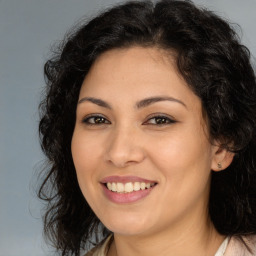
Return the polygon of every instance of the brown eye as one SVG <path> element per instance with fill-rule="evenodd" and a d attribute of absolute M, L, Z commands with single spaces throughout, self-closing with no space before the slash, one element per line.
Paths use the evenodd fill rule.
<path fill-rule="evenodd" d="M 160 125 L 171 124 L 176 122 L 176 121 L 168 117 L 164 116 L 156 116 L 154 117 L 153 117 L 149 119 L 148 120 L 145 124 Z"/>
<path fill-rule="evenodd" d="M 155 123 L 158 124 L 162 124 L 169 123 L 169 122 L 166 118 L 158 117 L 159 118 L 155 118 Z"/>
<path fill-rule="evenodd" d="M 83 121 L 83 123 L 90 125 L 95 125 L 106 124 L 110 124 L 110 122 L 105 118 L 101 116 L 90 116 L 86 118 Z"/>
<path fill-rule="evenodd" d="M 97 124 L 101 123 L 105 123 L 105 118 L 101 117 L 95 117 L 94 119 L 94 123 L 98 123 Z"/>

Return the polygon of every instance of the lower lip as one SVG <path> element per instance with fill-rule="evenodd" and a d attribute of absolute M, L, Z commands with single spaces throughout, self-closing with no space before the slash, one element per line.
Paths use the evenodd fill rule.
<path fill-rule="evenodd" d="M 151 187 L 148 189 L 136 191 L 131 192 L 127 193 L 119 193 L 110 191 L 104 184 L 102 184 L 103 190 L 106 197 L 111 201 L 115 203 L 121 204 L 130 203 L 136 202 L 148 196 L 154 188 L 156 186 Z"/>

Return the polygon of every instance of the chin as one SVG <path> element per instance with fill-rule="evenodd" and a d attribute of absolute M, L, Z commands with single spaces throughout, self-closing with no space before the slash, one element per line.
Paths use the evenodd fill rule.
<path fill-rule="evenodd" d="M 121 217 L 114 217 L 105 221 L 105 223 L 103 222 L 104 225 L 111 231 L 116 234 L 125 235 L 137 235 L 142 234 L 148 231 L 150 227 L 147 224 L 151 222 L 147 222 L 145 219 L 137 218 L 130 216 L 126 218 L 127 217 L 123 216 Z M 105 224 L 106 222 L 107 224 L 106 226 Z"/>

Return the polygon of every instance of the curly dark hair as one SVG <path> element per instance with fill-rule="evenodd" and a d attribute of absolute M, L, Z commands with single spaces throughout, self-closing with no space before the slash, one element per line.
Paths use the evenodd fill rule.
<path fill-rule="evenodd" d="M 80 255 L 80 249 L 85 247 L 92 237 L 105 238 L 110 232 L 101 223 L 84 198 L 79 187 L 71 154 L 71 142 L 76 116 L 76 108 L 80 89 L 83 81 L 93 63 L 102 53 L 115 48 L 127 48 L 132 46 L 153 47 L 166 50 L 172 57 L 175 52 L 176 64 L 179 72 L 196 95 L 201 99 L 204 113 L 208 123 L 211 138 L 221 142 L 223 148 L 235 153 L 234 161 L 227 169 L 221 172 L 212 172 L 212 178 L 209 205 L 209 211 L 210 217 L 215 227 L 220 234 L 231 236 L 239 236 L 251 234 L 256 234 L 256 85 L 255 73 L 250 63 L 250 54 L 248 49 L 241 44 L 238 36 L 230 24 L 209 10 L 196 7 L 191 1 L 163 0 L 154 4 L 149 1 L 136 1 L 120 4 L 104 12 L 68 35 L 52 58 L 46 62 L 44 69 L 47 85 L 44 97 L 40 105 L 41 120 L 39 127 L 41 146 L 48 159 L 48 168 L 44 169 L 44 180 L 39 190 L 39 197 L 47 202 L 47 208 L 44 217 L 44 232 L 62 255 Z"/>

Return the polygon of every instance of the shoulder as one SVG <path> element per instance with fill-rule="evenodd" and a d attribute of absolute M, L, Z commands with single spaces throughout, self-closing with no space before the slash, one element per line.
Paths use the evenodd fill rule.
<path fill-rule="evenodd" d="M 112 241 L 112 235 L 108 237 L 107 238 L 107 239 L 98 245 L 93 248 L 83 256 L 106 256 L 110 245 Z"/>
<path fill-rule="evenodd" d="M 227 256 L 237 256 L 235 255 L 244 256 L 255 256 L 256 254 L 256 235 L 252 235 L 250 236 L 243 236 L 239 238 L 237 237 L 231 237 L 227 247 L 226 251 L 224 255 Z"/>

